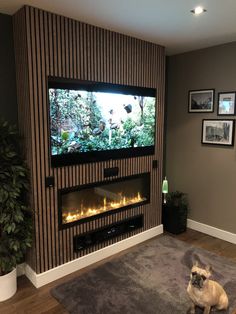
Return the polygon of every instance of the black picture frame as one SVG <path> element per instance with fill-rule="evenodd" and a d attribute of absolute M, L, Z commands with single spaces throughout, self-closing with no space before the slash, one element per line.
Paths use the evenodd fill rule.
<path fill-rule="evenodd" d="M 235 115 L 235 107 L 236 93 L 235 91 L 231 91 L 229 92 L 220 92 L 219 91 L 218 96 L 217 115 L 224 115 L 231 116 Z"/>
<path fill-rule="evenodd" d="M 214 112 L 214 102 L 215 90 L 213 89 L 203 89 L 199 90 L 190 90 L 188 96 L 188 112 L 191 113 L 199 113 Z"/>
<path fill-rule="evenodd" d="M 202 122 L 202 136 L 201 140 L 202 144 L 212 145 L 233 146 L 234 144 L 235 123 L 235 119 L 203 119 Z"/>

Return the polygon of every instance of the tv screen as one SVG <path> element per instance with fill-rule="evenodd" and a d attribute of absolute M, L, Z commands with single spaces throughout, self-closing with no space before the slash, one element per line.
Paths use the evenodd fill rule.
<path fill-rule="evenodd" d="M 51 164 L 53 167 L 104 160 L 146 155 L 154 154 L 155 136 L 156 96 L 156 90 L 151 88 L 147 88 L 86 81 L 73 81 L 54 79 L 48 79 L 49 109 L 50 144 Z"/>

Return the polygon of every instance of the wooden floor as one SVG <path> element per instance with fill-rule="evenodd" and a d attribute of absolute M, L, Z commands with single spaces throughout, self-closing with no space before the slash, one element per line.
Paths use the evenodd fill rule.
<path fill-rule="evenodd" d="M 107 259 L 94 265 L 81 270 L 40 288 L 36 289 L 26 277 L 22 276 L 18 278 L 18 289 L 16 294 L 14 297 L 7 301 L 0 303 L 0 314 L 25 313 L 33 314 L 42 313 L 59 314 L 68 312 L 50 295 L 50 289 L 59 284 L 67 281 L 103 263 L 109 259 Z M 203 248 L 222 256 L 232 259 L 236 262 L 236 245 L 229 243 L 190 229 L 189 229 L 184 233 L 173 237 L 177 238 L 197 247 Z M 109 260 L 113 258 L 110 256 Z M 123 252 L 118 254 L 124 254 Z"/>

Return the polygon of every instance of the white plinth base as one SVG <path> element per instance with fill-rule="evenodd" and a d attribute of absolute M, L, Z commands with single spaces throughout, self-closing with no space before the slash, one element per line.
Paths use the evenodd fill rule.
<path fill-rule="evenodd" d="M 40 274 L 36 274 L 26 263 L 25 270 L 25 274 L 37 289 L 38 288 L 78 270 L 104 259 L 133 246 L 140 243 L 152 238 L 158 235 L 163 233 L 163 224 L 155 227 L 121 241 L 89 254 L 72 261 L 49 270 Z"/>

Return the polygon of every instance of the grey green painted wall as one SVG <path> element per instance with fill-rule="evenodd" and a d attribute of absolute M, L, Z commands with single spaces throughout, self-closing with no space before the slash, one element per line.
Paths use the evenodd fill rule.
<path fill-rule="evenodd" d="M 12 17 L 8 15 L 2 14 L 0 12 L 0 75 L 0 116 L 2 116 L 6 119 L 13 123 L 17 123 L 17 106 L 16 93 L 15 70 L 14 51 L 13 40 L 13 36 Z"/>
<path fill-rule="evenodd" d="M 179 190 L 188 193 L 191 210 L 189 214 L 190 219 L 234 233 L 236 233 L 236 143 L 234 147 L 206 146 L 201 144 L 201 137 L 202 119 L 220 118 L 217 114 L 217 100 L 218 92 L 225 91 L 236 91 L 236 42 L 231 43 L 174 56 L 168 57 L 167 106 L 166 147 L 166 172 L 169 180 L 170 190 Z M 188 91 L 196 89 L 207 89 L 210 88 L 215 88 L 215 106 L 214 113 L 188 113 Z"/>

